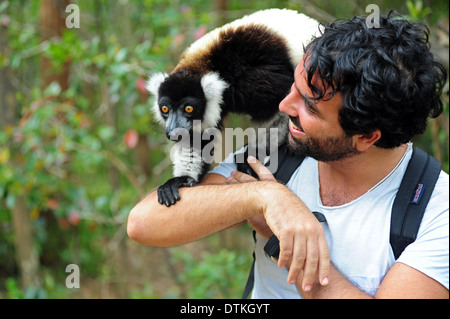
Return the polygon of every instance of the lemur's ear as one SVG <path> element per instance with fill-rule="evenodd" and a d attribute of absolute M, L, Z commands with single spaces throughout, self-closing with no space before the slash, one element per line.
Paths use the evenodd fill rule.
<path fill-rule="evenodd" d="M 206 99 L 210 101 L 214 100 L 218 102 L 222 102 L 223 91 L 229 86 L 225 81 L 221 79 L 218 73 L 207 73 L 201 78 L 201 83 Z"/>
<path fill-rule="evenodd" d="M 148 81 L 146 83 L 146 88 L 150 93 L 154 95 L 155 99 L 152 109 L 154 116 L 154 117 L 160 124 L 164 125 L 165 120 L 164 119 L 161 115 L 161 113 L 159 109 L 159 104 L 158 102 L 159 98 L 158 94 L 159 88 L 168 76 L 168 74 L 164 73 L 157 73 L 149 77 Z"/>
<path fill-rule="evenodd" d="M 202 122 L 202 127 L 205 128 L 212 127 L 216 127 L 220 120 L 221 116 L 221 105 L 223 102 L 223 95 L 225 90 L 229 85 L 225 81 L 221 79 L 218 73 L 212 72 L 204 75 L 201 80 L 201 84 L 207 103 L 204 118 Z"/>
<path fill-rule="evenodd" d="M 160 86 L 168 76 L 168 74 L 160 72 L 161 73 L 155 73 L 154 75 L 150 76 L 147 82 L 146 83 L 146 89 L 152 94 L 157 97 L 158 95 L 158 91 Z"/>

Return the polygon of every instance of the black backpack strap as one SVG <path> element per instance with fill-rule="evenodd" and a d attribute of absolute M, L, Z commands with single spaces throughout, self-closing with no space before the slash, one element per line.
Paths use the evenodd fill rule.
<path fill-rule="evenodd" d="M 300 166 L 304 159 L 304 157 L 298 157 L 294 156 L 288 152 L 287 147 L 287 143 L 281 145 L 278 151 L 278 164 L 276 172 L 275 171 L 274 176 L 280 183 L 287 184 L 295 170 Z M 270 165 L 270 159 L 269 161 L 266 165 Z"/>
<path fill-rule="evenodd" d="M 441 166 L 440 162 L 420 149 L 414 147 L 412 156 L 393 204 L 391 218 L 390 241 L 396 261 L 407 246 L 411 243 L 415 241 L 421 221 L 423 217 L 426 207 L 433 191 L 441 170 Z"/>
<path fill-rule="evenodd" d="M 287 142 L 279 146 L 278 153 L 278 163 L 276 172 L 274 173 L 274 177 L 280 182 L 287 184 L 290 178 L 296 169 L 300 166 L 304 159 L 304 157 L 300 158 L 292 155 L 288 153 L 287 148 Z M 249 275 L 243 294 L 242 298 L 247 300 L 253 288 L 254 280 L 255 253 L 253 251 L 253 261 Z M 253 236 L 256 243 L 256 233 L 257 232 L 253 231 Z M 270 158 L 269 161 L 264 165 L 268 166 L 270 162 Z"/>
<path fill-rule="evenodd" d="M 242 299 L 247 299 L 251 292 L 253 288 L 254 282 L 254 276 L 255 256 L 255 252 L 254 250 L 252 254 L 253 258 L 252 265 L 250 270 L 246 285 L 245 286 L 243 294 Z M 257 231 L 253 230 L 253 237 L 255 244 L 256 242 L 256 232 Z"/>
<path fill-rule="evenodd" d="M 280 250 L 279 242 L 278 238 L 274 235 L 272 235 L 272 236 L 264 247 L 264 251 L 267 257 L 271 259 L 272 261 L 276 263 L 278 261 Z M 325 216 L 322 213 L 313 211 L 312 213 L 317 219 L 320 223 L 325 222 L 327 221 Z"/>

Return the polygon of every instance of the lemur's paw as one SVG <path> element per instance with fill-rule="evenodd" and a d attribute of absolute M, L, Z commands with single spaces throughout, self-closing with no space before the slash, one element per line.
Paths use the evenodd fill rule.
<path fill-rule="evenodd" d="M 164 204 L 168 207 L 174 204 L 180 200 L 179 188 L 186 187 L 191 187 L 197 184 L 196 180 L 189 176 L 181 176 L 179 177 L 175 177 L 169 180 L 164 184 L 158 187 L 157 194 L 158 192 L 158 200 L 160 204 Z"/>
<path fill-rule="evenodd" d="M 249 150 L 247 146 L 243 155 L 244 161 L 243 163 L 242 160 L 242 156 L 239 159 L 237 154 L 235 154 L 234 158 L 234 162 L 235 162 L 237 166 L 237 170 L 248 175 L 258 178 L 258 176 L 250 166 L 248 163 Z M 241 155 L 243 154 L 238 154 L 240 155 Z"/>
<path fill-rule="evenodd" d="M 243 163 L 239 163 L 235 165 L 237 165 L 237 170 L 241 172 L 254 177 L 258 179 L 258 175 L 255 172 L 250 166 L 247 162 Z"/>

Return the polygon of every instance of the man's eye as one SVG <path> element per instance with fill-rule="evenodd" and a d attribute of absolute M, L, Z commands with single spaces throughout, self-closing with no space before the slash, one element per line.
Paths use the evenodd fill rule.
<path fill-rule="evenodd" d="M 192 113 L 194 111 L 194 107 L 189 105 L 185 107 L 185 112 L 190 113 Z"/>
<path fill-rule="evenodd" d="M 164 113 L 168 113 L 169 112 L 169 108 L 168 107 L 164 105 L 164 106 L 161 107 L 161 111 Z"/>
<path fill-rule="evenodd" d="M 312 115 L 316 114 L 315 109 L 312 107 L 307 103 L 305 103 L 307 111 L 312 114 L 314 114 Z"/>

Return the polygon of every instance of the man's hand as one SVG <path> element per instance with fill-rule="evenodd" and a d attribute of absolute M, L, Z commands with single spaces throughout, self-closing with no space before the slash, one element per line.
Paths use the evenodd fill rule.
<path fill-rule="evenodd" d="M 278 264 L 279 268 L 288 267 L 289 271 L 287 282 L 291 284 L 297 283 L 304 292 L 309 292 L 318 274 L 320 285 L 327 285 L 330 268 L 330 261 L 328 248 L 322 227 L 315 217 L 300 199 L 286 187 L 276 181 L 270 171 L 260 162 L 254 158 L 249 157 L 249 163 L 261 181 L 270 181 L 275 182 L 261 191 L 261 208 L 267 224 L 280 241 L 280 253 Z M 257 179 L 240 172 L 234 172 L 226 181 L 232 183 L 252 182 Z"/>

